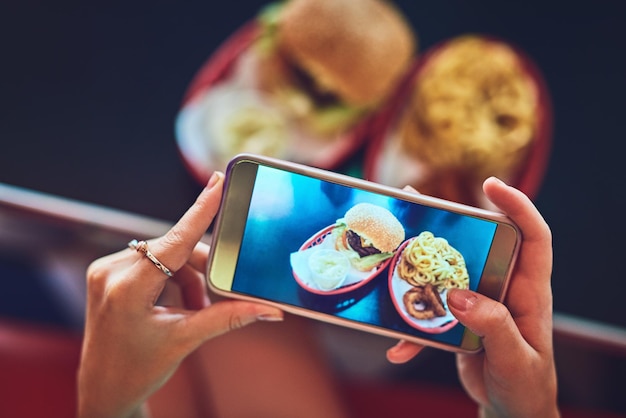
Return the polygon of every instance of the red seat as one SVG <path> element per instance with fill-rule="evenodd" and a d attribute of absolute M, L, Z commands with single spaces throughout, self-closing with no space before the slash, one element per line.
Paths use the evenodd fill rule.
<path fill-rule="evenodd" d="M 0 417 L 23 418 L 70 418 L 76 415 L 76 371 L 79 361 L 81 336 L 66 331 L 14 322 L 0 321 L 0 390 L 2 401 L 0 401 Z"/>
<path fill-rule="evenodd" d="M 62 330 L 4 320 L 0 320 L 0 417 L 15 418 L 70 418 L 76 416 L 76 372 L 79 361 L 81 340 L 80 335 Z M 355 417 L 364 418 L 430 416 L 440 418 L 476 417 L 476 406 L 460 389 L 421 384 L 349 381 L 344 386 L 344 395 Z M 620 415 L 606 412 L 573 410 L 565 408 L 562 412 L 562 418 L 625 418 Z"/>

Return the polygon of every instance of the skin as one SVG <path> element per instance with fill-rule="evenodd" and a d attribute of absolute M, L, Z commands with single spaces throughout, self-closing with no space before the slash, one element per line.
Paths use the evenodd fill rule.
<path fill-rule="evenodd" d="M 460 321 L 482 339 L 484 350 L 478 354 L 457 354 L 456 358 L 459 377 L 467 393 L 480 406 L 480 417 L 524 418 L 539 417 L 559 417 L 557 402 L 557 382 L 553 352 L 552 331 L 552 295 L 550 282 L 552 269 L 552 238 L 550 229 L 531 201 L 520 191 L 494 178 L 485 180 L 483 190 L 489 200 L 512 219 L 522 229 L 523 241 L 520 253 L 504 304 L 498 302 L 469 290 L 451 290 L 448 294 L 448 303 L 451 311 Z M 387 351 L 387 359 L 394 363 L 404 363 L 416 356 L 423 347 L 409 342 L 401 341 Z"/>
<path fill-rule="evenodd" d="M 80 367 L 78 373 L 78 418 L 138 417 L 143 415 L 142 408 L 144 401 L 170 378 L 184 358 L 206 341 L 219 335 L 259 320 L 278 321 L 283 319 L 283 312 L 270 306 L 240 301 L 221 301 L 211 305 L 208 299 L 203 279 L 207 250 L 206 246 L 199 242 L 217 212 L 222 191 L 223 175 L 216 172 L 193 205 L 174 227 L 163 237 L 149 241 L 149 250 L 166 266 L 177 273 L 170 279 L 140 253 L 127 249 L 97 260 L 90 265 L 87 274 L 87 295 L 86 326 Z M 184 306 L 160 306 L 157 302 L 168 280 L 179 286 Z"/>
<path fill-rule="evenodd" d="M 78 378 L 78 418 L 117 418 L 146 416 L 143 406 L 148 398 L 171 378 L 183 361 L 201 354 L 204 365 L 196 361 L 195 366 L 214 388 L 236 373 L 226 367 L 238 362 L 219 362 L 212 364 L 210 359 L 233 354 L 232 347 L 249 347 L 250 337 L 258 343 L 267 344 L 276 338 L 262 340 L 262 336 L 273 335 L 268 323 L 250 328 L 255 333 L 228 332 L 258 321 L 281 321 L 284 315 L 277 308 L 248 302 L 223 300 L 210 304 L 204 283 L 204 272 L 208 251 L 207 246 L 199 242 L 217 212 L 222 192 L 223 174 L 216 173 L 190 209 L 166 235 L 149 242 L 150 251 L 176 274 L 170 279 L 141 254 L 129 248 L 97 260 L 89 268 L 87 274 L 88 291 L 85 334 Z M 479 404 L 481 417 L 559 417 L 556 400 L 557 385 L 552 346 L 552 301 L 550 278 L 552 266 L 551 232 L 527 196 L 495 179 L 488 179 L 483 186 L 488 198 L 520 226 L 524 240 L 505 305 L 470 291 L 458 290 L 448 292 L 448 305 L 457 318 L 482 338 L 485 350 L 477 355 L 457 355 L 459 376 L 468 394 Z M 321 359 L 304 374 L 317 382 L 313 386 L 326 389 L 308 397 L 320 404 L 333 405 L 317 415 L 309 405 L 311 416 L 344 416 L 343 411 L 333 403 L 333 391 L 328 389 L 329 376 L 316 375 Z M 387 352 L 388 359 L 395 363 L 404 363 L 418 354 L 422 346 L 401 341 Z M 271 364 L 287 363 L 290 350 L 287 342 L 267 347 L 267 358 L 282 352 Z M 178 287 L 180 303 L 163 304 L 166 285 Z M 311 363 L 309 354 L 289 362 L 287 377 L 303 364 Z M 269 417 L 276 403 L 266 402 Z M 240 406 L 245 404 L 238 395 L 232 403 Z M 251 416 L 243 411 L 226 416 Z M 228 390 L 218 398 L 223 399 L 234 392 Z M 308 400 L 306 396 L 295 403 L 302 405 Z M 297 348 L 291 352 L 308 353 L 303 348 Z M 229 344 L 242 338 L 246 343 Z M 262 397 L 265 402 L 274 398 L 269 395 Z M 260 389 L 252 384 L 251 393 Z M 312 395 L 308 386 L 303 393 Z M 212 340 L 216 336 L 226 334 L 223 338 Z M 250 366 L 267 362 L 250 362 Z M 239 358 L 248 356 L 247 349 Z M 300 330 L 301 324 L 293 323 Z"/>

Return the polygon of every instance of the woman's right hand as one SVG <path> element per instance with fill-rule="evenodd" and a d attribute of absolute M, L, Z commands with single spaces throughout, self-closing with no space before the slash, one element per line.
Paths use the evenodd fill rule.
<path fill-rule="evenodd" d="M 283 319 L 283 312 L 273 307 L 249 302 L 226 300 L 210 305 L 204 283 L 205 268 L 208 255 L 208 247 L 200 242 L 218 210 L 223 186 L 223 175 L 216 172 L 194 204 L 180 220 L 165 236 L 149 241 L 149 248 L 156 258 L 175 273 L 171 279 L 143 254 L 130 248 L 99 259 L 89 266 L 87 277 L 87 305 L 84 341 L 78 376 L 78 405 L 80 418 L 116 418 L 140 416 L 142 403 L 171 376 L 183 359 L 208 339 L 259 320 L 274 321 Z M 184 306 L 160 306 L 157 302 L 168 280 L 180 286 Z"/>

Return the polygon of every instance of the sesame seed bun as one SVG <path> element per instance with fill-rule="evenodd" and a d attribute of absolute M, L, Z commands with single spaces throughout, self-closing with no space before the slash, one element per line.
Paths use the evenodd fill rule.
<path fill-rule="evenodd" d="M 291 0 L 285 4 L 279 19 L 278 47 L 298 65 L 310 74 L 319 87 L 333 93 L 349 104 L 363 106 L 376 105 L 389 94 L 406 70 L 415 50 L 415 35 L 401 13 L 389 2 L 378 0 Z"/>
<path fill-rule="evenodd" d="M 388 210 L 380 206 L 368 203 L 361 203 L 354 206 L 345 213 L 344 220 L 348 228 L 357 233 L 362 239 L 371 241 L 372 245 L 382 252 L 391 252 L 395 251 L 405 238 L 405 232 L 403 227 L 396 217 Z"/>

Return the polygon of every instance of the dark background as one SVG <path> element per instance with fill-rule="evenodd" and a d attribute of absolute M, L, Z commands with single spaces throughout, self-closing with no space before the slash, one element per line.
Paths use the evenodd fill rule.
<path fill-rule="evenodd" d="M 234 30 L 257 13 L 266 1 L 211 2 L 207 1 L 96 2 L 27 0 L 0 5 L 0 182 L 11 184 L 172 221 L 176 220 L 193 200 L 200 188 L 183 167 L 175 143 L 173 123 L 188 84 L 207 58 Z M 418 32 L 420 51 L 454 35 L 472 32 L 496 35 L 517 44 L 537 62 L 550 89 L 554 111 L 553 147 L 550 164 L 536 203 L 553 229 L 555 254 L 554 287 L 556 310 L 626 326 L 624 271 L 620 266 L 624 247 L 626 199 L 624 188 L 624 135 L 626 87 L 626 6 L 621 1 L 573 2 L 530 1 L 520 2 L 484 1 L 457 1 L 421 2 L 408 0 L 397 2 Z"/>
<path fill-rule="evenodd" d="M 0 2 L 0 182 L 175 222 L 201 189 L 185 168 L 177 152 L 173 123 L 189 82 L 219 44 L 259 10 L 267 1 L 163 1 L 141 2 L 57 0 L 49 1 L 22 0 Z M 396 2 L 417 30 L 421 51 L 448 37 L 473 32 L 495 35 L 520 46 L 539 66 L 550 90 L 554 114 L 553 148 L 545 180 L 535 201 L 554 233 L 554 299 L 555 311 L 626 327 L 624 248 L 626 202 L 623 143 L 626 119 L 626 2 L 617 1 L 575 2 L 539 1 L 430 1 L 404 0 Z M 623 385 L 624 357 L 592 357 L 585 349 L 557 340 L 557 356 L 562 392 L 572 402 L 607 405 L 624 412 Z M 448 354 L 431 352 L 419 356 L 420 369 L 407 368 L 407 374 L 420 375 L 432 382 L 454 376 L 453 358 L 446 363 L 432 358 Z M 431 373 L 428 363 L 437 364 Z"/>

